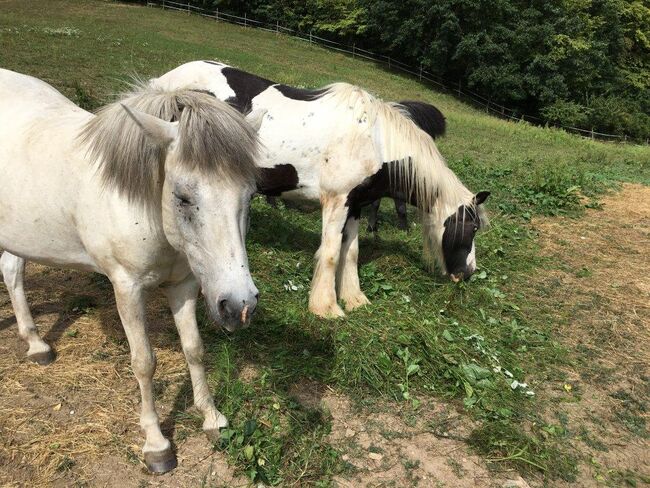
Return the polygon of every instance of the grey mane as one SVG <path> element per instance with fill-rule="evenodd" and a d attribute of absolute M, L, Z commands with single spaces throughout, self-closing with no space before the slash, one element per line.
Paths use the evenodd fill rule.
<path fill-rule="evenodd" d="M 154 203 L 159 194 L 161 183 L 160 176 L 166 156 L 165 151 L 151 144 L 143 132 L 119 104 L 123 104 L 167 121 L 178 121 L 179 134 L 177 150 L 179 164 L 185 165 L 189 169 L 198 169 L 207 173 L 215 173 L 234 184 L 253 185 L 257 174 L 257 159 L 259 151 L 259 141 L 256 133 L 241 114 L 227 104 L 206 93 L 193 90 L 165 90 L 138 85 L 131 91 L 122 95 L 119 100 L 100 109 L 92 120 L 86 124 L 79 136 L 80 141 L 87 145 L 90 158 L 97 163 L 105 186 L 116 189 L 131 201 L 147 204 Z"/>

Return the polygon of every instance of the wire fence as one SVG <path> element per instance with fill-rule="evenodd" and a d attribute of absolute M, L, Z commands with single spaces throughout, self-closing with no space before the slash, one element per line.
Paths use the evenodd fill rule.
<path fill-rule="evenodd" d="M 379 63 L 390 69 L 407 73 L 425 82 L 438 89 L 452 94 L 458 98 L 484 110 L 489 113 L 498 117 L 515 121 L 525 121 L 537 125 L 546 125 L 562 129 L 568 132 L 592 139 L 627 142 L 628 137 L 624 135 L 609 134 L 581 128 L 556 124 L 538 117 L 524 114 L 519 111 L 494 102 L 487 97 L 475 92 L 467 87 L 463 87 L 461 82 L 451 83 L 425 70 L 422 65 L 415 67 L 392 57 L 376 53 L 358 47 L 354 44 L 350 45 L 320 37 L 311 32 L 304 32 L 282 26 L 278 20 L 274 23 L 261 21 L 251 18 L 246 14 L 242 17 L 218 10 L 210 10 L 195 6 L 188 3 L 182 3 L 170 0 L 147 0 L 147 6 L 180 11 L 189 14 L 195 14 L 215 20 L 290 36 L 328 49 L 345 53 L 357 57 Z"/>

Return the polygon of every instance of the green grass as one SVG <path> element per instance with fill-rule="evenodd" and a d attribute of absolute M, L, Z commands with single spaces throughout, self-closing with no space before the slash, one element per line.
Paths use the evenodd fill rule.
<path fill-rule="evenodd" d="M 455 285 L 427 272 L 421 260 L 421 241 L 417 224 L 408 234 L 394 229 L 392 212 L 385 211 L 379 239 L 362 233 L 360 273 L 362 286 L 374 304 L 339 321 L 320 320 L 306 312 L 313 254 L 320 240 L 319 213 L 304 213 L 283 207 L 271 208 L 260 199 L 254 201 L 248 245 L 251 267 L 263 300 L 253 328 L 233 337 L 216 331 L 202 320 L 211 380 L 220 409 L 232 420 L 219 445 L 249 477 L 272 484 L 296 482 L 326 486 L 334 475 L 347 469 L 339 454 L 324 441 L 330 424 L 326 413 L 301 406 L 289 395 L 290 387 L 303 378 L 315 379 L 366 403 L 377 397 L 407 405 L 405 410 L 415 415 L 429 396 L 457 403 L 479 422 L 469 442 L 495 464 L 538 472 L 547 479 L 575 477 L 576 462 L 565 446 L 562 429 L 546 424 L 540 417 L 537 396 L 530 394 L 547 384 L 560 381 L 556 366 L 570 360 L 554 333 L 530 279 L 546 264 L 537 255 L 534 235 L 527 223 L 534 214 L 579 215 L 585 205 L 596 206 L 598 195 L 623 180 L 650 183 L 650 149 L 640 146 L 605 144 L 571 136 L 562 131 L 497 120 L 409 78 L 387 71 L 379 66 L 325 50 L 291 38 L 233 26 L 177 12 L 96 1 L 60 1 L 0 0 L 0 66 L 43 78 L 85 108 L 96 108 L 121 89 L 123 81 L 133 74 L 151 78 L 190 60 L 215 58 L 281 82 L 310 87 L 341 80 L 355 83 L 388 100 L 420 99 L 436 104 L 448 117 L 448 135 L 438 144 L 452 167 L 472 189 L 493 191 L 488 207 L 492 213 L 492 227 L 477 239 L 480 271 L 469 283 Z M 252 363 L 261 372 L 253 382 L 244 382 L 235 374 L 242 365 Z M 179 409 L 177 416 L 198 431 L 201 422 Z M 636 416 L 627 416 L 630 429 L 642 429 Z M 531 385 L 512 388 L 512 380 Z M 284 288 L 290 281 L 298 290 Z"/>

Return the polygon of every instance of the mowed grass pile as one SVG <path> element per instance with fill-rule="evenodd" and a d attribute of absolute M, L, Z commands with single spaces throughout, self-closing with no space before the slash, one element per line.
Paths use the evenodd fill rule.
<path fill-rule="evenodd" d="M 0 0 L 0 66 L 44 79 L 84 108 L 93 109 L 110 100 L 131 76 L 155 77 L 189 60 L 216 59 L 285 83 L 311 88 L 340 80 L 358 84 L 386 100 L 420 99 L 438 105 L 448 119 L 448 134 L 438 145 L 452 167 L 473 191 L 490 190 L 491 227 L 477 239 L 479 271 L 470 282 L 455 285 L 428 272 L 421 259 L 420 226 L 412 222 L 409 234 L 395 229 L 391 206 L 385 204 L 379 238 L 362 232 L 360 272 L 362 287 L 374 304 L 341 320 L 320 320 L 306 312 L 313 254 L 320 241 L 320 215 L 283 207 L 271 208 L 261 199 L 254 200 L 248 247 L 253 276 L 261 292 L 261 309 L 251 329 L 233 336 L 217 333 L 204 318 L 202 326 L 211 381 L 219 407 L 232 421 L 220 445 L 251 478 L 274 484 L 296 481 L 327 484 L 333 475 L 349 468 L 325 439 L 328 429 L 327 413 L 300 406 L 287 391 L 304 377 L 319 381 L 370 405 L 377 397 L 396 402 L 405 416 L 426 415 L 426 404 L 433 398 L 456 403 L 477 421 L 469 441 L 498 465 L 502 462 L 552 478 L 572 479 L 576 468 L 572 454 L 555 440 L 539 414 L 536 390 L 560 379 L 556 366 L 570 359 L 554 339 L 553 328 L 528 281 L 544 269 L 527 222 L 534 214 L 579 215 L 584 206 L 596 206 L 598 194 L 624 180 L 650 183 L 650 151 L 647 147 L 599 143 L 575 137 L 560 131 L 501 121 L 487 116 L 414 80 L 365 62 L 275 34 L 247 29 L 177 12 L 100 1 L 60 1 Z M 257 371 L 254 381 L 242 381 L 236 373 L 246 364 Z M 179 422 L 189 413 L 177 411 Z"/>

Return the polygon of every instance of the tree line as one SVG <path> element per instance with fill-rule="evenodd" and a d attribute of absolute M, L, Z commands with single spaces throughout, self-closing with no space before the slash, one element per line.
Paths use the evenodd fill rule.
<path fill-rule="evenodd" d="M 253 18 L 273 24 L 277 21 L 283 26 L 370 50 L 422 68 L 449 82 L 460 83 L 498 104 L 505 105 L 526 114 L 536 115 L 549 122 L 624 136 L 643 141 L 650 137 L 650 0 L 274 0 L 189 0 L 192 5 Z"/>

